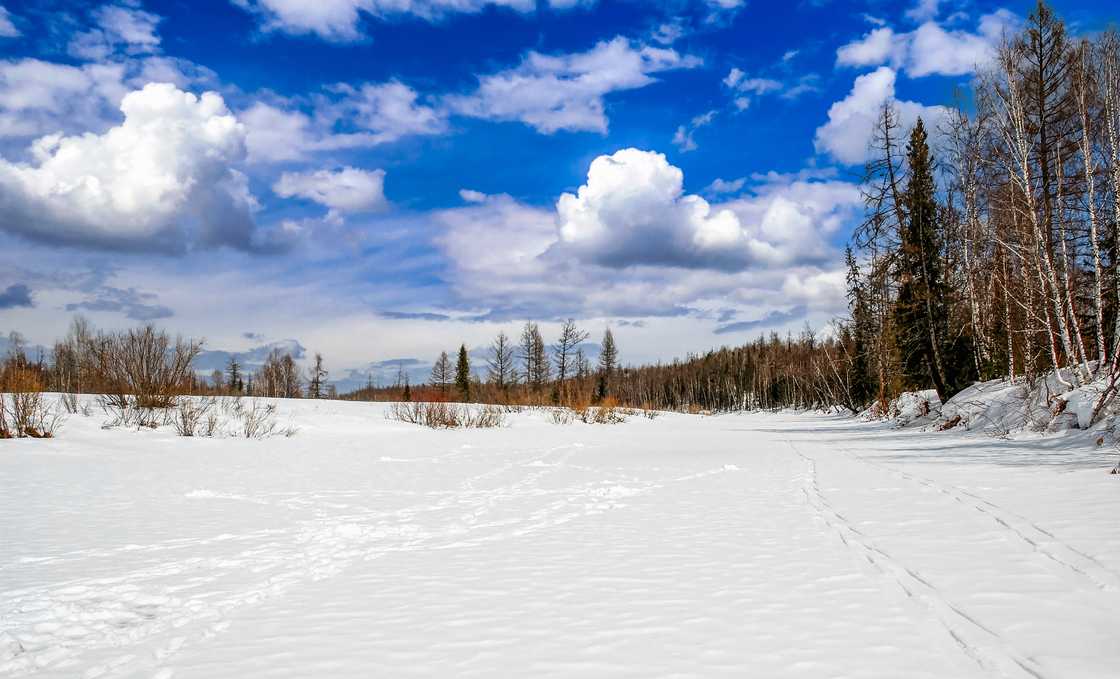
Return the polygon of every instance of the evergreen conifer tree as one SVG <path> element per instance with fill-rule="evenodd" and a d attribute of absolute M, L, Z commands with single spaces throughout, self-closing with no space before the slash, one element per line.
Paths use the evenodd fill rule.
<path fill-rule="evenodd" d="M 460 348 L 457 363 L 455 380 L 456 386 L 459 392 L 460 399 L 465 402 L 469 402 L 471 395 L 471 379 L 468 353 L 464 343 Z"/>
<path fill-rule="evenodd" d="M 243 389 L 241 367 L 235 356 L 231 355 L 227 365 L 227 371 L 228 377 L 227 382 L 228 388 L 231 393 L 241 393 Z"/>
<path fill-rule="evenodd" d="M 947 292 L 941 268 L 942 227 L 940 210 L 936 199 L 933 172 L 924 122 L 919 117 L 912 131 L 907 148 L 908 182 L 902 196 L 904 223 L 897 267 L 898 295 L 895 307 L 897 342 L 901 357 L 903 375 L 907 388 L 917 389 L 932 384 L 943 403 L 955 392 L 947 383 L 944 362 L 945 342 L 948 332 L 948 313 Z"/>

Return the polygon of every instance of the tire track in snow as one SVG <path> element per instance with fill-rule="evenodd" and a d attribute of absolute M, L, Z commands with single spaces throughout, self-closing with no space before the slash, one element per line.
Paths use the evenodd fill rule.
<path fill-rule="evenodd" d="M 997 633 L 948 599 L 917 571 L 905 565 L 879 547 L 842 515 L 832 507 L 819 487 L 815 460 L 801 452 L 788 438 L 785 444 L 806 463 L 805 481 L 802 490 L 806 501 L 822 521 L 838 535 L 844 545 L 864 560 L 875 570 L 895 582 L 909 599 L 922 605 L 934 615 L 957 647 L 992 677 L 1047 679 L 1040 666 L 1030 658 L 1023 655 Z"/>
<path fill-rule="evenodd" d="M 1072 575 L 1098 589 L 1110 592 L 1120 592 L 1120 575 L 1102 564 L 1094 557 L 1070 545 L 1025 517 L 1005 509 L 987 499 L 956 487 L 939 483 L 927 478 L 891 467 L 864 457 L 843 446 L 836 446 L 841 452 L 856 461 L 883 470 L 896 477 L 923 486 L 948 497 L 965 506 L 987 516 L 1008 533 L 1031 547 L 1035 552 L 1064 568 Z"/>

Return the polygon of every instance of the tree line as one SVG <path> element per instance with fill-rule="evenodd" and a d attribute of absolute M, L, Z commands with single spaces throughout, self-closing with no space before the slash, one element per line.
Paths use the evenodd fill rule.
<path fill-rule="evenodd" d="M 537 322 L 526 322 L 517 343 L 502 330 L 487 348 L 484 366 L 473 366 L 466 344 L 460 344 L 455 360 L 444 350 L 435 360 L 427 383 L 414 386 L 402 369 L 393 385 L 382 387 L 370 385 L 343 396 L 355 400 L 409 400 L 474 402 L 543 405 L 547 404 L 598 403 L 610 396 L 612 379 L 618 368 L 618 347 L 609 326 L 603 333 L 595 366 L 586 354 L 583 346 L 590 336 L 589 332 L 580 328 L 572 318 L 562 322 L 556 342 L 547 343 Z"/>
<path fill-rule="evenodd" d="M 853 402 L 884 402 L 903 390 L 934 388 L 943 402 L 977 379 L 1001 378 L 1032 383 L 1051 373 L 1066 390 L 1105 377 L 1114 388 L 1120 364 L 1120 241 L 1120 40 L 1114 28 L 1091 38 L 1074 39 L 1049 6 L 1040 1 L 1020 35 L 1007 36 L 938 130 L 934 149 L 923 120 L 903 131 L 896 109 L 887 104 L 880 114 L 864 184 L 866 219 L 855 233 L 848 254 L 850 316 L 840 330 Z"/>

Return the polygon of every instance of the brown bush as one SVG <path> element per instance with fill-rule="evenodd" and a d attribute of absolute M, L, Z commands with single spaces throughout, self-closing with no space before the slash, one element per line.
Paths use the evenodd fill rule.
<path fill-rule="evenodd" d="M 2 382 L 0 386 L 0 438 L 52 438 L 61 418 L 54 407 L 44 399 L 42 381 L 35 370 L 19 365 L 15 365 L 11 360 L 4 366 Z"/>
<path fill-rule="evenodd" d="M 422 402 L 418 401 L 393 403 L 386 415 L 390 419 L 436 429 L 459 428 L 486 428 L 499 427 L 505 425 L 505 411 L 503 407 L 490 405 L 482 406 L 473 406 L 441 401 Z"/>
<path fill-rule="evenodd" d="M 177 397 L 189 391 L 192 375 L 192 362 L 201 350 L 201 342 L 177 338 L 173 342 L 167 333 L 148 326 L 105 336 L 98 343 L 98 363 L 106 384 L 106 396 L 110 405 L 119 409 L 133 408 L 144 409 L 166 409 L 174 405 Z"/>

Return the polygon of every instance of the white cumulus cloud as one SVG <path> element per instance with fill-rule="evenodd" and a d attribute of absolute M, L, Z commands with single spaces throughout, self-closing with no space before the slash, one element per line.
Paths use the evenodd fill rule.
<path fill-rule="evenodd" d="M 854 67 L 888 65 L 913 77 L 933 75 L 961 75 L 971 73 L 991 59 L 996 46 L 1006 33 L 1017 29 L 1021 22 L 1017 16 L 1006 10 L 1001 9 L 981 17 L 974 32 L 956 29 L 950 30 L 931 20 L 925 21 L 913 31 L 900 33 L 887 26 L 877 27 L 858 39 L 842 46 L 837 51 L 836 65 Z"/>
<path fill-rule="evenodd" d="M 299 173 L 283 173 L 273 187 L 273 191 L 279 196 L 284 198 L 301 197 L 327 207 L 329 219 L 340 219 L 342 213 L 384 210 L 388 205 L 384 192 L 385 170 L 364 170 L 347 166 L 334 170 L 323 170 Z"/>
<path fill-rule="evenodd" d="M 623 267 L 642 264 L 691 267 L 722 266 L 742 261 L 747 255 L 745 234 L 736 215 L 728 210 L 713 211 L 706 199 L 683 193 L 683 174 L 679 168 L 670 165 L 663 154 L 631 148 L 592 160 L 585 184 L 574 194 L 564 193 L 557 202 L 561 248 L 587 261 L 610 267 Z"/>
<path fill-rule="evenodd" d="M 443 112 L 422 102 L 418 93 L 410 87 L 396 80 L 383 83 L 368 83 L 355 87 L 345 84 L 335 85 L 329 89 L 342 98 L 331 104 L 321 106 L 319 113 L 333 121 L 344 120 L 360 130 L 359 139 L 371 145 L 390 142 L 409 135 L 430 135 L 442 133 L 447 129 L 446 117 Z"/>
<path fill-rule="evenodd" d="M 46 61 L 34 58 L 0 60 L 0 138 L 30 138 L 53 133 L 75 134 L 90 131 L 100 132 L 119 122 L 121 100 L 126 94 L 151 82 L 169 82 L 181 88 L 212 83 L 216 78 L 212 71 L 188 61 L 159 55 L 143 55 L 122 60 L 74 65 Z"/>
<path fill-rule="evenodd" d="M 357 86 L 342 84 L 330 86 L 325 94 L 314 97 L 310 115 L 293 105 L 286 106 L 281 102 L 258 101 L 239 115 L 248 130 L 247 142 L 250 162 L 276 162 L 302 159 L 312 152 L 370 147 L 393 142 L 408 136 L 438 135 L 447 129 L 446 114 L 441 110 L 423 103 L 415 90 L 397 81 L 383 83 L 368 83 Z"/>
<path fill-rule="evenodd" d="M 608 41 L 600 42 L 588 51 L 550 56 L 532 50 L 517 67 L 480 78 L 478 90 L 471 95 L 447 97 L 447 101 L 452 110 L 463 115 L 493 120 L 520 121 L 544 133 L 552 133 L 561 130 L 579 130 L 605 133 L 609 127 L 603 98 L 612 92 L 642 88 L 656 81 L 653 75 L 660 72 L 697 66 L 701 62 L 694 57 L 682 55 L 675 50 L 634 44 L 621 36 Z"/>
<path fill-rule="evenodd" d="M 149 12 L 121 4 L 99 6 L 93 13 L 94 27 L 74 35 L 67 49 L 71 56 L 92 61 L 103 60 L 119 51 L 128 54 L 150 53 L 159 50 L 160 39 L 156 31 L 161 17 Z"/>
<path fill-rule="evenodd" d="M 120 104 L 125 120 L 103 134 L 88 133 L 80 136 L 47 135 L 33 143 L 30 163 L 14 163 L 0 158 L 0 223 L 8 230 L 35 239 L 57 243 L 140 250 L 179 251 L 192 247 L 228 246 L 252 248 L 254 200 L 248 189 L 246 177 L 235 168 L 244 156 L 244 129 L 217 93 L 207 92 L 199 97 L 168 84 L 152 84 L 126 95 Z"/>
<path fill-rule="evenodd" d="M 877 66 L 887 63 L 900 64 L 905 56 L 907 45 L 907 41 L 905 37 L 897 35 L 892 28 L 883 26 L 873 29 L 859 39 L 841 46 L 837 51 L 837 64 L 843 66 L 861 67 L 866 66 Z"/>
<path fill-rule="evenodd" d="M 714 205 L 683 190 L 683 173 L 657 152 L 626 149 L 594 159 L 586 182 L 577 192 L 561 195 L 554 210 L 525 205 L 507 196 L 464 192 L 468 205 L 440 211 L 434 216 L 445 232 L 436 239 L 448 260 L 447 271 L 457 295 L 493 319 L 576 315 L 669 316 L 693 313 L 699 309 L 766 304 L 803 307 L 813 314 L 831 314 L 844 306 L 843 269 L 838 276 L 829 268 L 838 256 L 834 242 L 843 232 L 843 226 L 857 217 L 862 204 L 858 186 L 843 181 L 818 179 L 815 172 L 787 175 L 771 174 L 753 178 L 751 187 L 733 201 Z M 735 181 L 737 190 L 745 187 L 747 179 Z"/>
<path fill-rule="evenodd" d="M 989 62 L 993 58 L 995 49 L 1005 34 L 1017 31 L 1020 19 L 1005 9 L 981 17 L 976 34 L 959 30 L 947 30 L 932 22 L 923 23 L 911 35 L 907 73 L 915 77 L 937 74 L 944 75 L 960 75 L 974 72 L 977 67 Z"/>
<path fill-rule="evenodd" d="M 814 143 L 817 151 L 828 154 L 838 161 L 847 164 L 863 163 L 869 156 L 869 147 L 882 107 L 889 103 L 897 110 L 903 133 L 911 127 L 920 115 L 929 129 L 935 129 L 946 112 L 946 108 L 939 106 L 925 106 L 916 102 L 895 99 L 896 71 L 884 65 L 872 72 L 857 77 L 849 94 L 843 99 L 832 104 L 828 112 L 828 121 L 816 130 Z"/>

